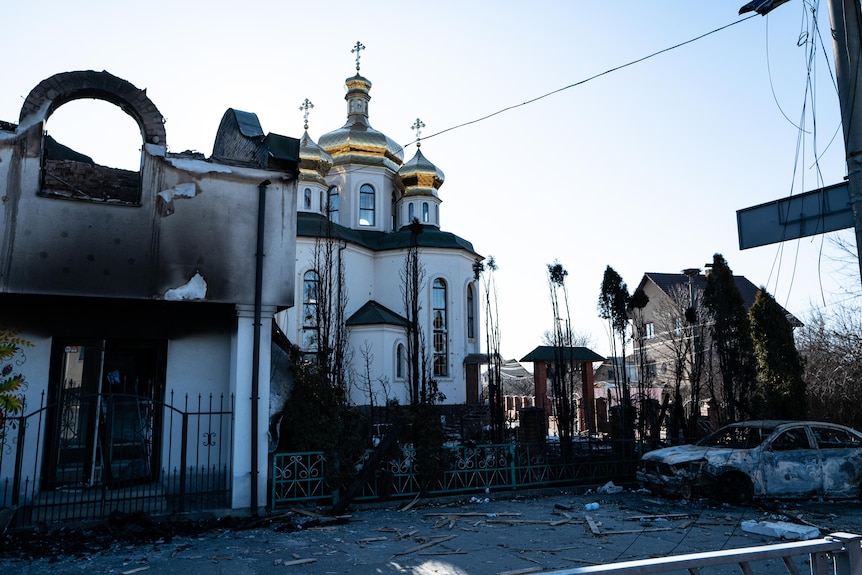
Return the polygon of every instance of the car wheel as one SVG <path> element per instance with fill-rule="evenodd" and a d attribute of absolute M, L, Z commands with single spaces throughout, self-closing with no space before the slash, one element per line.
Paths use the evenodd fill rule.
<path fill-rule="evenodd" d="M 740 504 L 750 502 L 753 496 L 753 486 L 750 479 L 744 474 L 739 472 L 728 472 L 721 476 L 718 481 L 714 493 L 714 497 L 719 501 L 732 504 Z"/>

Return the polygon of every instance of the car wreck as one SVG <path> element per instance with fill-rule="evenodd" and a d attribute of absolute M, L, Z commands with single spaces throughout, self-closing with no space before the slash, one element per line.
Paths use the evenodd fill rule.
<path fill-rule="evenodd" d="M 698 495 L 732 503 L 740 503 L 759 498 L 808 498 L 812 497 L 849 498 L 859 497 L 862 480 L 862 433 L 850 428 L 825 422 L 760 420 L 734 423 L 724 427 L 694 444 L 662 448 L 644 454 L 637 471 L 637 479 L 646 489 L 666 495 L 687 498 Z"/>

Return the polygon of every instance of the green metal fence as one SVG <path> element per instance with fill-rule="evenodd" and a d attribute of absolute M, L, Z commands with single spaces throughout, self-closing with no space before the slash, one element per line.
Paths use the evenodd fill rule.
<path fill-rule="evenodd" d="M 586 441 L 577 444 L 566 462 L 562 457 L 556 444 L 495 444 L 449 447 L 444 450 L 439 473 L 430 478 L 421 472 L 416 450 L 410 447 L 397 447 L 381 462 L 358 492 L 355 501 L 413 497 L 423 492 L 427 495 L 440 495 L 550 486 L 602 483 L 610 480 L 623 481 L 633 479 L 636 458 L 626 445 L 608 442 Z M 300 502 L 335 503 L 339 494 L 326 486 L 325 457 L 322 452 L 274 454 L 272 462 L 271 506 L 275 508 Z M 364 466 L 373 452 L 369 450 L 354 464 L 357 470 Z"/>

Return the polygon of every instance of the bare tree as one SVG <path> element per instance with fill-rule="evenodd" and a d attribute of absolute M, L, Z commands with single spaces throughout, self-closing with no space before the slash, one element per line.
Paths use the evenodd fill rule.
<path fill-rule="evenodd" d="M 549 291 L 554 321 L 552 334 L 552 345 L 554 352 L 554 360 L 548 368 L 548 378 L 551 384 L 552 403 L 557 425 L 563 459 L 568 461 L 572 453 L 572 440 L 575 434 L 577 418 L 578 383 L 582 380 L 581 363 L 573 361 L 571 350 L 574 345 L 574 334 L 572 329 L 567 290 L 565 283 L 568 273 L 559 262 L 547 265 Z"/>
<path fill-rule="evenodd" d="M 498 296 L 495 275 L 497 265 L 494 257 L 490 256 L 483 262 L 477 262 L 474 269 L 476 279 L 483 278 L 484 303 L 484 321 L 486 341 L 486 349 L 488 364 L 487 379 L 492 441 L 499 444 L 504 440 L 506 423 L 503 393 L 502 368 L 503 360 L 500 354 L 501 335 L 499 325 Z"/>
<path fill-rule="evenodd" d="M 703 380 L 707 345 L 705 325 L 708 312 L 702 304 L 703 290 L 695 287 L 690 280 L 688 286 L 678 285 L 672 286 L 667 292 L 668 297 L 657 301 L 653 318 L 656 327 L 655 354 L 666 360 L 668 377 L 672 380 L 671 395 L 671 406 L 668 418 L 668 434 L 674 442 L 699 435 L 698 423 L 704 392 Z"/>
<path fill-rule="evenodd" d="M 827 240 L 833 249 L 831 259 L 839 264 L 839 274 L 847 279 L 842 284 L 846 294 L 855 296 L 862 295 L 862 284 L 860 284 L 859 265 L 858 267 L 859 257 L 855 240 L 855 236 L 851 233 L 840 233 L 836 234 L 828 234 Z"/>
<path fill-rule="evenodd" d="M 862 413 L 857 406 L 862 380 L 862 305 L 846 303 L 837 304 L 829 315 L 822 310 L 816 310 L 806 319 L 805 326 L 796 331 L 797 348 L 804 362 L 808 404 L 808 416 L 813 419 L 837 422 L 857 428 L 862 428 Z"/>
<path fill-rule="evenodd" d="M 372 372 L 372 368 L 374 361 L 373 346 L 368 340 L 364 340 L 359 350 L 359 354 L 362 361 L 362 371 L 360 374 L 351 368 L 352 375 L 351 379 L 368 399 L 369 412 L 373 414 L 375 405 L 383 405 L 388 404 L 390 397 L 390 386 L 388 377 L 384 375 L 374 376 Z"/>
<path fill-rule="evenodd" d="M 411 238 L 405 258 L 405 264 L 400 273 L 402 294 L 407 322 L 405 328 L 407 343 L 407 372 L 409 399 L 412 407 L 435 403 L 440 397 L 436 383 L 430 375 L 428 352 L 424 331 L 420 320 L 421 302 L 421 293 L 425 285 L 426 272 L 421 260 L 421 252 L 418 239 L 423 227 L 416 218 L 410 225 Z"/>
<path fill-rule="evenodd" d="M 571 337 L 572 345 L 578 347 L 582 347 L 591 348 L 595 347 L 595 341 L 592 334 L 582 331 L 576 329 L 572 329 Z M 548 346 L 553 346 L 555 334 L 554 330 L 545 330 L 540 339 L 542 344 Z"/>
<path fill-rule="evenodd" d="M 317 285 L 313 304 L 314 324 L 317 332 L 316 345 L 316 362 L 325 380 L 346 392 L 349 359 L 348 348 L 348 329 L 345 322 L 345 312 L 348 301 L 348 296 L 345 279 L 343 255 L 345 244 L 335 233 L 335 224 L 327 219 L 323 236 L 316 239 L 313 259 L 313 263 L 317 276 Z"/>

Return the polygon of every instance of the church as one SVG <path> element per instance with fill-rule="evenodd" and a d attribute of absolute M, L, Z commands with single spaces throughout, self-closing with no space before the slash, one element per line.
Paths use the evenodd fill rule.
<path fill-rule="evenodd" d="M 419 249 L 418 320 L 425 350 L 420 352 L 430 377 L 436 384 L 442 404 L 454 405 L 479 403 L 480 393 L 479 363 L 481 343 L 479 320 L 479 283 L 475 269 L 482 259 L 469 241 L 441 229 L 441 189 L 445 174 L 421 153 L 421 120 L 416 120 L 417 143 L 414 155 L 405 161 L 403 147 L 370 125 L 371 81 L 360 75 L 359 51 L 365 47 L 356 42 L 356 74 L 346 79 L 346 124 L 320 136 L 316 143 L 308 133 L 308 111 L 313 105 L 307 99 L 300 109 L 305 111 L 305 131 L 300 141 L 300 168 L 297 187 L 296 289 L 294 305 L 276 315 L 277 324 L 288 340 L 311 357 L 321 340 L 320 299 L 337 299 L 334 320 L 346 324 L 347 378 L 351 403 L 381 405 L 394 400 L 403 405 L 410 403 L 405 275 L 407 257 L 411 246 Z"/>

